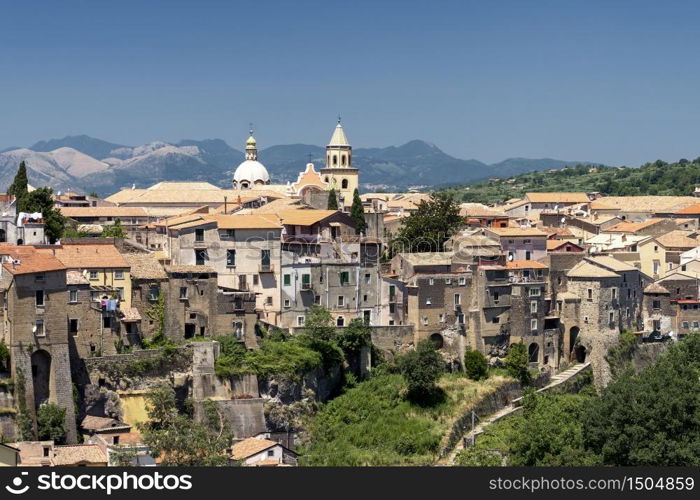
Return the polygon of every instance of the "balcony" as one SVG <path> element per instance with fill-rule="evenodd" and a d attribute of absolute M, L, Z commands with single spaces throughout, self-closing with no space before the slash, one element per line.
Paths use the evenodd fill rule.
<path fill-rule="evenodd" d="M 484 303 L 484 308 L 489 308 L 510 307 L 511 303 L 511 297 L 508 295 L 504 296 L 500 296 L 498 299 L 494 299 L 493 296 L 486 296 Z"/>

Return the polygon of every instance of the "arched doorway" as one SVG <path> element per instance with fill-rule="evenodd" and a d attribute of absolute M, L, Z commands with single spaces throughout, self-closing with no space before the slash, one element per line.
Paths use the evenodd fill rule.
<path fill-rule="evenodd" d="M 0 242 L 5 242 L 7 241 L 6 230 L 1 228 L 0 229 Z"/>
<path fill-rule="evenodd" d="M 51 356 L 46 350 L 38 350 L 32 354 L 31 359 L 32 375 L 35 404 L 36 407 L 49 400 L 50 396 L 51 362 Z"/>
<path fill-rule="evenodd" d="M 430 341 L 431 341 L 437 350 L 441 349 L 444 345 L 444 340 L 441 334 L 437 333 L 435 333 L 430 336 Z"/>
<path fill-rule="evenodd" d="M 536 343 L 532 343 L 529 345 L 528 352 L 528 359 L 530 363 L 537 363 L 539 358 L 539 345 Z"/>
<path fill-rule="evenodd" d="M 586 358 L 586 347 L 580 344 L 575 347 L 574 351 L 576 360 L 581 363 L 585 362 Z"/>
<path fill-rule="evenodd" d="M 574 358 L 572 355 L 577 342 L 580 329 L 578 326 L 572 326 L 569 331 L 569 353 L 568 353 L 570 360 Z"/>

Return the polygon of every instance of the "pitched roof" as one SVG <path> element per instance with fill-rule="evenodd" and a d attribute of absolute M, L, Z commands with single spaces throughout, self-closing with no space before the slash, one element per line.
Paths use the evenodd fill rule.
<path fill-rule="evenodd" d="M 40 252 L 34 246 L 24 246 L 0 245 L 0 255 L 8 255 L 12 260 L 19 261 L 17 264 L 10 262 L 3 263 L 3 268 L 13 275 L 17 275 L 65 270 L 66 266 L 62 262 L 52 255 Z"/>
<path fill-rule="evenodd" d="M 612 196 L 608 197 L 603 197 L 593 201 L 591 204 L 591 210 L 620 210 L 628 212 L 633 212 L 637 211 L 654 213 L 663 212 L 674 213 L 687 207 L 698 203 L 698 199 L 691 196 Z"/>
<path fill-rule="evenodd" d="M 606 232 L 611 232 L 634 233 L 645 228 L 649 227 L 664 221 L 664 219 L 658 218 L 652 218 L 642 222 L 638 222 L 624 221 L 607 228 L 602 231 Z"/>
<path fill-rule="evenodd" d="M 584 248 L 577 244 L 570 241 L 564 240 L 546 240 L 546 248 L 548 251 L 552 251 L 564 246 L 568 245 L 572 245 L 579 248 L 583 249 Z"/>
<path fill-rule="evenodd" d="M 54 454 L 53 461 L 56 466 L 67 465 L 74 465 L 86 463 L 107 463 L 107 459 L 106 455 L 98 445 L 92 444 L 84 444 L 80 445 L 71 445 L 53 446 Z"/>
<path fill-rule="evenodd" d="M 131 425 L 112 418 L 87 415 L 81 423 L 81 427 L 85 430 L 99 431 L 104 430 L 130 429 Z"/>
<path fill-rule="evenodd" d="M 683 215 L 700 215 L 700 203 L 695 203 L 697 204 L 690 205 L 682 209 L 677 211 L 676 214 Z"/>
<path fill-rule="evenodd" d="M 526 193 L 525 197 L 532 203 L 587 203 L 590 201 L 586 193 L 568 192 L 534 192 L 530 193 Z"/>
<path fill-rule="evenodd" d="M 644 289 L 643 293 L 666 294 L 670 294 L 670 292 L 659 283 L 657 282 L 656 282 L 649 285 L 645 288 Z"/>
<path fill-rule="evenodd" d="M 113 244 L 74 244 L 64 244 L 49 248 L 40 248 L 39 252 L 52 254 L 68 268 L 73 269 L 106 268 L 128 268 L 129 264 L 118 250 Z"/>
<path fill-rule="evenodd" d="M 548 269 L 548 266 L 542 263 L 537 261 L 525 260 L 518 261 L 514 261 L 508 262 L 506 264 L 506 269 Z"/>
<path fill-rule="evenodd" d="M 122 255 L 131 268 L 130 273 L 132 278 L 139 279 L 166 279 L 167 276 L 162 266 L 158 260 L 155 254 L 148 254 L 126 253 Z"/>
<path fill-rule="evenodd" d="M 667 248 L 678 248 L 691 249 L 700 246 L 700 242 L 689 237 L 690 232 L 678 230 L 674 230 L 657 237 L 656 240 L 663 246 Z"/>
<path fill-rule="evenodd" d="M 339 121 L 334 130 L 328 146 L 350 146 L 346 135 L 342 126 Z"/>
<path fill-rule="evenodd" d="M 578 278 L 615 278 L 620 276 L 617 273 L 610 271 L 599 266 L 586 261 L 581 261 L 566 273 L 567 277 Z"/>
<path fill-rule="evenodd" d="M 165 271 L 168 273 L 214 273 L 216 272 L 213 268 L 208 266 L 194 265 L 171 265 L 169 266 L 165 266 Z"/>
<path fill-rule="evenodd" d="M 206 216 L 207 220 L 216 222 L 218 229 L 279 229 L 282 227 L 275 215 L 271 214 L 261 214 L 235 215 L 216 215 Z"/>
<path fill-rule="evenodd" d="M 586 258 L 587 261 L 594 263 L 607 268 L 610 270 L 617 272 L 630 271 L 634 271 L 639 269 L 630 264 L 619 260 L 612 256 L 604 255 L 597 256 Z"/>
<path fill-rule="evenodd" d="M 539 229 L 538 228 L 530 227 L 523 228 L 519 227 L 510 227 L 506 228 L 490 228 L 487 230 L 502 237 L 513 236 L 523 236 L 546 237 L 546 233 Z"/>
<path fill-rule="evenodd" d="M 336 210 L 319 210 L 312 209 L 308 210 L 285 210 L 277 213 L 283 225 L 289 225 L 310 226 L 330 217 L 338 213 Z"/>
<path fill-rule="evenodd" d="M 509 217 L 504 212 L 485 205 L 480 203 L 460 203 L 460 216 L 465 217 Z"/>
<path fill-rule="evenodd" d="M 234 444 L 231 448 L 231 457 L 235 460 L 243 460 L 268 449 L 269 448 L 279 445 L 277 442 L 265 439 L 259 439 L 251 437 Z"/>
<path fill-rule="evenodd" d="M 70 218 L 91 217 L 146 217 L 147 215 L 144 209 L 139 207 L 102 206 L 104 207 L 60 207 L 59 209 L 62 215 Z"/>
<path fill-rule="evenodd" d="M 451 252 L 416 252 L 414 253 L 400 253 L 401 257 L 412 265 L 451 265 L 454 254 Z"/>

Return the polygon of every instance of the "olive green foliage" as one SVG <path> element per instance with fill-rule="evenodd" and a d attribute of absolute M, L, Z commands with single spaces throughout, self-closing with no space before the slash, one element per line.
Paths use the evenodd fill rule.
<path fill-rule="evenodd" d="M 528 365 L 528 354 L 527 349 L 522 341 L 519 343 L 511 345 L 504 361 L 504 365 L 509 375 L 518 380 L 524 385 L 531 381 L 531 376 Z"/>
<path fill-rule="evenodd" d="M 233 336 L 221 336 L 214 339 L 220 343 L 220 354 L 215 363 L 215 373 L 222 378 L 229 378 L 240 374 L 244 363 L 247 352 L 246 348 Z"/>
<path fill-rule="evenodd" d="M 163 385 L 152 390 L 146 394 L 146 407 L 150 421 L 136 424 L 153 457 L 160 457 L 163 466 L 221 466 L 230 465 L 226 451 L 230 446 L 233 436 L 229 429 L 225 418 L 218 410 L 214 402 L 208 401 L 204 403 L 204 417 L 202 423 L 195 422 L 189 414 L 178 412 L 174 390 L 171 386 Z"/>
<path fill-rule="evenodd" d="M 337 343 L 347 358 L 359 355 L 363 347 L 371 346 L 371 328 L 365 321 L 359 318 L 355 318 L 350 322 L 348 326 L 338 331 L 336 339 Z"/>
<path fill-rule="evenodd" d="M 609 348 L 606 356 L 606 360 L 609 364 L 613 378 L 617 378 L 627 370 L 633 369 L 632 364 L 632 358 L 639 344 L 637 337 L 632 332 L 625 331 L 620 335 L 618 344 Z"/>
<path fill-rule="evenodd" d="M 434 345 L 430 340 L 426 339 L 418 343 L 416 349 L 402 356 L 398 362 L 400 371 L 406 381 L 409 398 L 414 401 L 427 401 L 436 395 L 438 388 L 436 383 L 445 370 L 445 363 L 442 357 L 437 351 Z"/>
<path fill-rule="evenodd" d="M 488 377 L 488 363 L 484 355 L 479 350 L 469 350 L 465 353 L 464 360 L 464 366 L 467 377 L 473 380 L 480 380 Z"/>
<path fill-rule="evenodd" d="M 503 463 L 503 456 L 496 450 L 491 450 L 476 446 L 474 447 L 470 447 L 460 451 L 457 455 L 455 461 L 456 465 L 463 466 L 490 467 L 501 466 Z"/>
<path fill-rule="evenodd" d="M 338 201 L 336 192 L 334 188 L 333 188 L 331 189 L 330 189 L 328 198 L 327 207 L 328 210 L 338 210 Z"/>
<path fill-rule="evenodd" d="M 608 196 L 654 195 L 691 196 L 695 186 L 700 184 L 700 157 L 693 160 L 682 159 L 672 164 L 659 160 L 652 163 L 647 163 L 638 168 L 624 168 L 582 165 L 569 167 L 552 172 L 546 171 L 523 174 L 514 177 L 510 180 L 503 179 L 499 181 L 473 184 L 467 189 L 463 187 L 450 188 L 445 190 L 461 202 L 501 203 L 509 199 L 521 197 L 527 192 L 599 192 Z"/>
<path fill-rule="evenodd" d="M 165 335 L 165 298 L 164 291 L 161 289 L 156 301 L 146 310 L 146 314 L 150 320 L 154 321 L 157 326 L 156 332 L 151 339 L 142 339 L 143 347 L 147 349 L 152 348 L 157 348 L 169 343 L 167 338 Z"/>
<path fill-rule="evenodd" d="M 441 430 L 431 410 L 413 404 L 402 396 L 404 382 L 401 376 L 388 374 L 375 377 L 361 384 L 329 402 L 312 421 L 309 428 L 310 441 L 300 461 L 305 465 L 340 466 L 418 464 L 431 464 L 438 450 L 441 437 Z"/>
<path fill-rule="evenodd" d="M 10 354 L 9 350 L 7 346 L 4 342 L 0 342 L 0 371 L 7 371 L 9 366 Z"/>
<path fill-rule="evenodd" d="M 42 187 L 28 193 L 24 199 L 24 212 L 38 212 L 42 213 L 44 224 L 44 231 L 45 235 L 51 244 L 62 238 L 65 227 L 65 218 L 58 209 L 54 207 L 53 192 L 52 188 Z"/>
<path fill-rule="evenodd" d="M 20 436 L 23 441 L 28 441 L 36 439 L 33 421 L 26 404 L 26 395 L 25 386 L 26 380 L 22 368 L 18 367 L 16 369 L 16 393 L 17 405 L 19 410 L 16 416 L 15 421 L 19 431 Z"/>
<path fill-rule="evenodd" d="M 127 234 L 122 228 L 120 219 L 116 218 L 113 225 L 109 226 L 109 225 L 104 227 L 102 232 L 101 237 L 106 238 L 126 238 Z"/>
<path fill-rule="evenodd" d="M 65 419 L 66 413 L 66 409 L 61 407 L 54 403 L 47 403 L 40 404 L 37 413 L 37 424 L 39 440 L 51 440 L 58 444 L 65 444 L 67 432 Z"/>
<path fill-rule="evenodd" d="M 428 201 L 422 201 L 418 206 L 417 210 L 403 220 L 402 225 L 395 238 L 391 239 L 390 246 L 393 255 L 400 252 L 439 252 L 444 250 L 444 243 L 463 226 L 463 218 L 459 215 L 460 209 L 459 205 L 451 194 L 441 193 L 433 193 Z"/>
<path fill-rule="evenodd" d="M 364 216 L 364 209 L 359 193 L 358 189 L 356 188 L 353 193 L 353 201 L 351 207 L 350 215 L 354 220 L 356 225 L 355 230 L 356 234 L 366 233 L 367 225 Z"/>
<path fill-rule="evenodd" d="M 263 342 L 260 349 L 248 352 L 245 361 L 245 368 L 261 376 L 267 376 L 277 374 L 283 374 L 293 378 L 301 373 L 310 371 L 322 365 L 323 361 L 322 354 L 308 347 L 298 340 L 293 339 L 285 342 Z"/>
<path fill-rule="evenodd" d="M 599 398 L 595 399 L 587 408 L 583 418 L 585 442 L 588 447 L 601 455 L 604 463 L 625 466 L 641 466 L 645 465 L 664 466 L 699 466 L 700 460 L 700 335 L 694 334 L 671 346 L 656 363 L 637 374 L 628 370 L 606 387 Z"/>

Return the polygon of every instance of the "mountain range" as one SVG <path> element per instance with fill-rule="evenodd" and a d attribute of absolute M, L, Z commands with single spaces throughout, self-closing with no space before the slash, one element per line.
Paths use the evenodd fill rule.
<path fill-rule="evenodd" d="M 182 140 L 176 143 L 158 141 L 135 147 L 112 143 L 84 135 L 41 141 L 27 148 L 8 148 L 0 153 L 0 193 L 4 191 L 11 183 L 21 160 L 27 163 L 29 182 L 35 186 L 49 186 L 56 190 L 74 190 L 106 196 L 126 187 L 147 187 L 159 181 L 206 181 L 221 187 L 229 187 L 235 168 L 244 158 L 243 152 L 233 148 L 221 139 L 197 140 Z M 403 145 L 380 148 L 354 148 L 353 153 L 353 165 L 359 169 L 362 188 L 366 190 L 404 190 L 410 187 L 430 187 L 468 183 L 493 177 L 507 177 L 528 172 L 561 168 L 581 162 L 546 159 L 513 158 L 491 165 L 472 159 L 461 159 L 450 156 L 434 145 L 421 140 L 412 140 Z M 274 184 L 295 180 L 308 161 L 314 162 L 317 169 L 323 166 L 325 159 L 325 148 L 307 144 L 273 145 L 261 150 L 258 158 L 267 168 Z"/>

